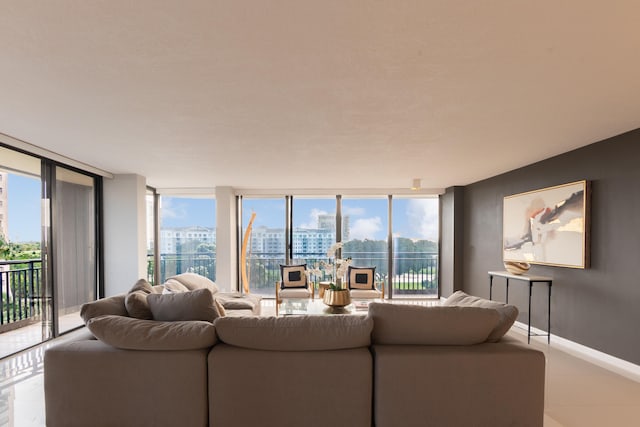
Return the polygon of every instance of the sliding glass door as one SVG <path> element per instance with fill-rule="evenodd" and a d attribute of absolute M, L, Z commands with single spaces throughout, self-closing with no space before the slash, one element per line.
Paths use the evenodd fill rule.
<path fill-rule="evenodd" d="M 98 263 L 98 210 L 96 206 L 100 197 L 100 178 L 58 165 L 52 161 L 0 146 L 0 358 L 15 353 L 83 325 L 79 314 L 82 304 L 97 299 L 99 286 Z"/>
<path fill-rule="evenodd" d="M 79 314 L 82 304 L 95 300 L 97 295 L 96 254 L 96 218 L 94 178 L 59 166 L 55 170 L 55 190 L 54 194 L 55 206 L 53 213 L 54 270 L 55 284 L 54 293 L 59 332 L 63 333 L 84 324 Z"/>

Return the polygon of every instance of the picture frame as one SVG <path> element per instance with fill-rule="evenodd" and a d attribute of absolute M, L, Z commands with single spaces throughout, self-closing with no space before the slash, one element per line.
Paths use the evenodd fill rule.
<path fill-rule="evenodd" d="M 545 265 L 584 269 L 589 267 L 589 225 L 590 185 L 588 181 L 584 180 L 512 195 L 504 197 L 503 208 L 503 260 Z"/>

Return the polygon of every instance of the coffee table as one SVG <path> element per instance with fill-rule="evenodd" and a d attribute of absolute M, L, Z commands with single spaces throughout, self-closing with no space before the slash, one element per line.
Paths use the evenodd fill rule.
<path fill-rule="evenodd" d="M 364 309 L 356 308 L 356 305 L 350 304 L 344 307 L 332 307 L 328 306 L 320 299 L 311 300 L 309 299 L 283 299 L 277 308 L 277 316 L 300 315 L 312 315 L 357 314 L 366 315 L 367 311 L 366 306 Z"/>

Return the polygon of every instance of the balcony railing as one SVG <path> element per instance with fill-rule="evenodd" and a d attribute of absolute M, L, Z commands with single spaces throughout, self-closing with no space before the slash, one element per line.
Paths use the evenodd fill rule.
<path fill-rule="evenodd" d="M 26 323 L 36 321 L 42 312 L 41 285 L 41 259 L 36 259 L 24 260 L 0 261 L 0 331 L 12 329 Z"/>
<path fill-rule="evenodd" d="M 160 270 L 160 283 L 163 283 L 168 277 L 187 272 L 191 272 L 199 274 L 215 281 L 216 275 L 216 259 L 215 254 L 209 253 L 186 253 L 168 253 L 160 254 L 159 264 Z M 154 284 L 154 271 L 153 256 L 148 254 L 147 261 L 147 273 L 149 282 Z"/>
<path fill-rule="evenodd" d="M 436 296 L 438 291 L 438 254 L 434 252 L 398 252 L 394 254 L 394 276 L 389 278 L 386 253 L 374 252 L 366 252 L 348 253 L 343 256 L 352 258 L 352 266 L 375 266 L 377 280 L 384 281 L 386 286 L 393 283 L 393 296 Z M 214 281 L 216 277 L 216 259 L 214 254 L 208 253 L 173 253 L 160 255 L 159 263 L 160 267 L 160 283 L 164 282 L 168 277 L 185 272 L 194 272 L 207 277 Z M 266 253 L 254 253 L 249 260 L 250 284 L 251 291 L 263 295 L 273 295 L 275 291 L 275 283 L 280 280 L 280 265 L 285 263 L 285 254 L 272 252 Z M 333 258 L 329 258 L 323 253 L 296 254 L 293 263 L 306 263 L 311 267 L 318 265 L 323 262 L 333 263 Z M 153 283 L 153 256 L 148 256 L 148 280 Z M 313 277 L 313 279 L 318 281 L 331 280 L 330 276 Z"/>
<path fill-rule="evenodd" d="M 364 252 L 350 253 L 345 251 L 343 257 L 352 257 L 352 265 L 376 267 L 377 280 L 384 281 L 386 286 L 392 283 L 394 296 L 436 296 L 438 292 L 438 254 L 434 252 L 396 252 L 394 258 L 394 276 L 389 278 L 386 253 L 376 252 Z M 285 263 L 285 253 L 253 253 L 250 262 L 250 289 L 258 294 L 271 295 L 275 293 L 275 282 L 280 280 L 280 265 Z M 293 263 L 306 263 L 310 266 L 314 266 L 322 262 L 333 262 L 333 258 L 329 258 L 323 253 L 307 253 L 295 255 Z M 314 281 L 330 280 L 331 278 L 323 275 L 322 277 L 313 277 Z"/>

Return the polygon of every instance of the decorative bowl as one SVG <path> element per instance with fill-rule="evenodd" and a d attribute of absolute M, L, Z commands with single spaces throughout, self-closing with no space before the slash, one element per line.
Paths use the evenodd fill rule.
<path fill-rule="evenodd" d="M 504 266 L 507 271 L 512 274 L 519 275 L 526 273 L 530 268 L 530 264 L 526 262 L 506 261 L 504 261 Z"/>
<path fill-rule="evenodd" d="M 336 290 L 326 289 L 323 298 L 323 302 L 327 305 L 333 307 L 343 307 L 351 303 L 350 294 L 349 290 L 344 289 L 342 290 Z"/>

